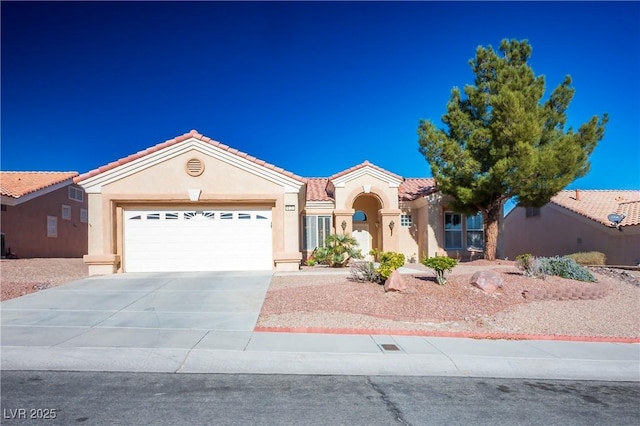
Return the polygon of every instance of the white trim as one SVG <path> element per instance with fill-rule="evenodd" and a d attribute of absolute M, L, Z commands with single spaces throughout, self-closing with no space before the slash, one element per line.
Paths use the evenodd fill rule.
<path fill-rule="evenodd" d="M 188 192 L 190 201 L 198 201 L 200 197 L 201 191 L 201 189 L 188 189 Z"/>
<path fill-rule="evenodd" d="M 306 201 L 305 205 L 304 206 L 304 210 L 309 211 L 307 210 L 322 209 L 329 209 L 334 210 L 335 208 L 335 203 L 332 201 Z"/>
<path fill-rule="evenodd" d="M 57 216 L 47 216 L 47 237 L 53 238 L 57 238 L 58 236 L 58 220 Z"/>
<path fill-rule="evenodd" d="M 73 177 L 61 182 L 24 195 L 19 197 L 13 197 L 2 195 L 1 198 L 1 203 L 10 206 L 16 206 L 23 203 L 52 192 L 69 185 L 73 185 Z"/>
<path fill-rule="evenodd" d="M 73 185 L 69 185 L 67 190 L 69 199 L 76 202 L 84 202 L 84 192 L 82 188 L 81 187 L 77 187 Z M 79 193 L 80 197 L 76 197 Z M 73 191 L 73 195 L 72 197 L 72 193 Z"/>
<path fill-rule="evenodd" d="M 348 182 L 363 176 L 369 175 L 374 178 L 387 182 L 390 188 L 397 188 L 403 181 L 402 179 L 383 172 L 369 165 L 363 167 L 339 177 L 331 180 L 335 187 L 344 187 Z"/>
<path fill-rule="evenodd" d="M 186 140 L 116 167 L 115 168 L 86 179 L 78 183 L 88 193 L 100 193 L 103 186 L 122 179 L 187 152 L 194 150 L 234 166 L 286 188 L 292 192 L 298 192 L 304 183 L 281 173 L 208 143 L 193 137 Z"/>
<path fill-rule="evenodd" d="M 61 219 L 66 220 L 71 220 L 72 213 L 72 209 L 70 205 L 63 204 L 61 207 Z M 65 214 L 65 212 L 68 212 L 68 214 Z"/>

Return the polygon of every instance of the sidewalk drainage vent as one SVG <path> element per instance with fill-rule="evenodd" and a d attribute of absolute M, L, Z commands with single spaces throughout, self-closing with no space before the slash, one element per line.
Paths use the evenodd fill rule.
<path fill-rule="evenodd" d="M 400 351 L 400 349 L 397 345 L 393 344 L 382 344 L 381 347 L 386 351 Z"/>

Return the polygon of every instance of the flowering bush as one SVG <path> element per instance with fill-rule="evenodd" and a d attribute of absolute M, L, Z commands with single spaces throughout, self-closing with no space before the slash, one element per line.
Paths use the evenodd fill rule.
<path fill-rule="evenodd" d="M 381 252 L 380 255 L 380 265 L 376 271 L 380 277 L 381 282 L 387 280 L 392 272 L 397 269 L 404 265 L 405 261 L 405 257 L 403 253 L 389 252 Z"/>

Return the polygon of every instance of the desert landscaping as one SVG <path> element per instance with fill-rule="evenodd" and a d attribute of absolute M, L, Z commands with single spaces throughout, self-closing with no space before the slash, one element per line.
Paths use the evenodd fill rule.
<path fill-rule="evenodd" d="M 401 292 L 385 292 L 384 287 L 376 283 L 351 281 L 348 269 L 304 267 L 301 273 L 275 274 L 265 300 L 257 325 L 257 330 L 322 331 L 356 332 L 360 331 L 441 334 L 520 336 L 534 335 L 640 339 L 640 271 L 592 267 L 597 283 L 586 283 L 555 277 L 540 279 L 524 277 L 512 262 L 479 260 L 460 264 L 448 275 L 449 281 L 443 286 L 437 284 L 433 272 L 419 264 L 406 264 L 402 276 L 408 288 Z M 2 301 L 85 278 L 88 271 L 81 259 L 3 259 L 1 265 Z M 471 276 L 478 270 L 492 270 L 499 273 L 504 282 L 503 287 L 490 294 L 470 284 Z"/>

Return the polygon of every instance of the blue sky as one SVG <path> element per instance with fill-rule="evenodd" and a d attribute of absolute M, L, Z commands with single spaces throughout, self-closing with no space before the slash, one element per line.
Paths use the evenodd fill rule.
<path fill-rule="evenodd" d="M 429 166 L 418 151 L 416 128 L 421 117 L 440 123 L 452 87 L 474 82 L 468 62 L 479 45 L 498 47 L 503 38 L 528 39 L 534 49 L 530 63 L 536 73 L 546 75 L 547 94 L 570 73 L 576 93 L 569 110 L 569 124 L 577 127 L 594 115 L 610 114 L 605 136 L 593 155 L 591 172 L 568 187 L 587 189 L 640 189 L 640 2 L 579 2 L 197 2 L 189 3 L 157 2 L 43 2 L 1 2 L 1 166 L 3 170 L 72 170 L 85 172 L 184 133 L 192 129 L 304 177 L 328 176 L 366 160 L 405 177 L 430 177 Z"/>

